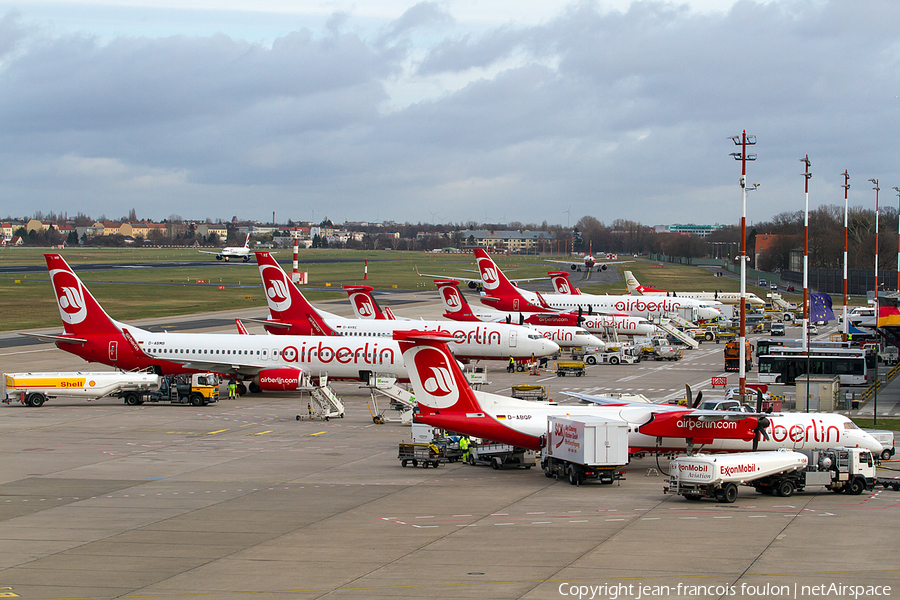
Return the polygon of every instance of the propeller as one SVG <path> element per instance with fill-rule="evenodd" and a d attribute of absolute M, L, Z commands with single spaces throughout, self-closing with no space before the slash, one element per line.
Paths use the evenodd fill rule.
<path fill-rule="evenodd" d="M 770 424 L 770 420 L 764 416 L 760 416 L 756 426 L 754 429 L 754 434 L 752 450 L 757 451 L 759 442 L 761 436 L 765 441 L 769 441 L 769 437 L 765 430 Z M 760 390 L 756 390 L 757 396 L 757 400 L 756 413 L 762 413 L 763 395 Z"/>
<path fill-rule="evenodd" d="M 576 322 L 578 326 L 581 326 L 584 321 L 583 312 L 582 308 L 579 304 L 578 309 L 578 313 L 577 320 Z"/>
<path fill-rule="evenodd" d="M 519 325 L 523 325 L 524 323 L 524 315 L 521 313 L 519 313 Z"/>
<path fill-rule="evenodd" d="M 702 398 L 702 390 L 698 392 L 696 399 L 694 399 L 690 385 L 686 383 L 685 385 L 686 391 L 686 400 L 688 407 L 696 409 L 700 405 Z"/>

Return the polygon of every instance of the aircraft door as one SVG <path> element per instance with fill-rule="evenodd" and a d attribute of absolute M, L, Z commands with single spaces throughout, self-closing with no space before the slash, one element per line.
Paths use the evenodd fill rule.
<path fill-rule="evenodd" d="M 110 341 L 108 351 L 110 361 L 117 361 L 117 347 L 118 341 Z"/>
<path fill-rule="evenodd" d="M 268 350 L 264 348 L 261 351 L 261 359 L 264 360 L 268 360 Z"/>
<path fill-rule="evenodd" d="M 518 311 L 519 309 L 519 300 L 518 298 L 514 298 L 513 301 L 513 311 Z"/>
<path fill-rule="evenodd" d="M 517 332 L 512 330 L 509 334 L 509 347 L 514 349 L 517 345 Z"/>

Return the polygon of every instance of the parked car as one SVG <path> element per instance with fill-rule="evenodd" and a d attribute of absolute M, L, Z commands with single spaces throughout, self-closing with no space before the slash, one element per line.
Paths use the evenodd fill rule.
<path fill-rule="evenodd" d="M 785 324 L 778 322 L 774 322 L 771 326 L 771 332 L 770 332 L 772 336 L 785 336 Z"/>

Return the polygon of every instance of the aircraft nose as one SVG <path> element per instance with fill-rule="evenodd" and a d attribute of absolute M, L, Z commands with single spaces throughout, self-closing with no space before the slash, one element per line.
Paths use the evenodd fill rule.
<path fill-rule="evenodd" d="M 547 354 L 554 354 L 560 352 L 560 346 L 555 342 L 551 340 L 545 340 L 545 350 Z"/>

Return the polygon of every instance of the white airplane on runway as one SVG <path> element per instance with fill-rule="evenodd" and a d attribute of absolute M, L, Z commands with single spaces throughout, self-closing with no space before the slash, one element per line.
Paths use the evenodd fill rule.
<path fill-rule="evenodd" d="M 226 247 L 217 252 L 207 251 L 202 250 L 198 252 L 216 255 L 216 259 L 228 261 L 232 258 L 242 258 L 244 263 L 249 262 L 250 258 L 249 240 L 252 234 L 248 233 L 245 243 L 242 247 Z"/>
<path fill-rule="evenodd" d="M 787 448 L 825 449 L 840 446 L 865 448 L 879 455 L 883 446 L 845 416 L 831 413 L 806 413 L 768 414 L 696 409 L 671 405 L 624 402 L 613 402 L 592 406 L 548 405 L 472 390 L 446 344 L 451 338 L 448 334 L 417 331 L 398 331 L 393 335 L 400 345 L 420 412 L 415 417 L 416 421 L 458 433 L 539 451 L 546 433 L 548 416 L 591 415 L 622 420 L 629 425 L 629 452 L 683 452 L 690 449 L 725 452 Z"/>
<path fill-rule="evenodd" d="M 456 357 L 461 360 L 524 358 L 548 356 L 559 352 L 559 345 L 555 342 L 545 338 L 535 330 L 520 326 L 501 323 L 464 323 L 449 321 L 411 321 L 380 319 L 350 319 L 318 311 L 310 304 L 268 252 L 255 252 L 270 312 L 270 319 L 261 321 L 268 331 L 273 334 L 288 333 L 306 335 L 347 336 L 357 338 L 390 338 L 394 330 L 415 327 L 423 330 L 448 332 L 455 336 L 451 346 Z"/>

